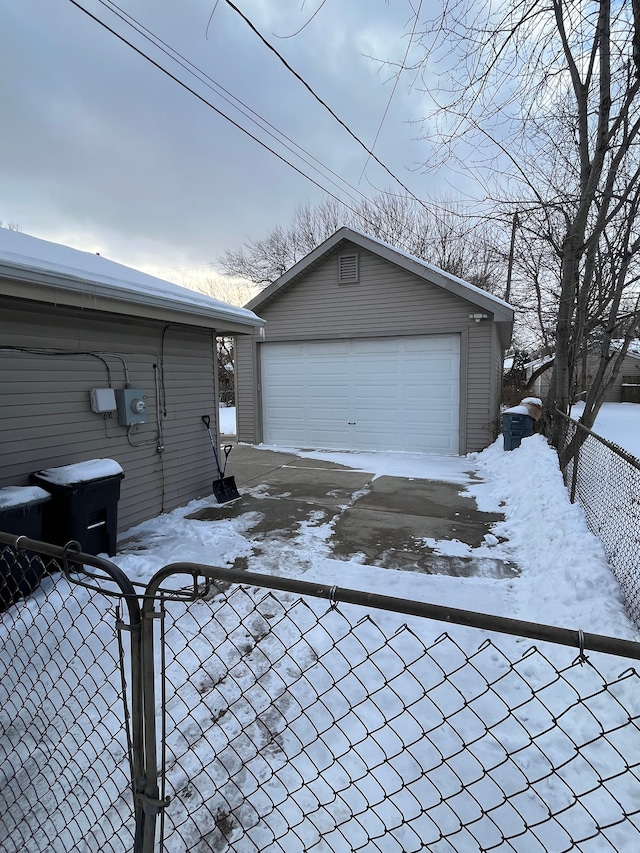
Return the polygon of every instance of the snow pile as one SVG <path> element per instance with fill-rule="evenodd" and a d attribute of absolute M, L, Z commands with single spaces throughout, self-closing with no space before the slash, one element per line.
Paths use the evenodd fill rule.
<path fill-rule="evenodd" d="M 133 835 L 127 739 L 123 723 L 122 688 L 112 602 L 105 596 L 95 595 L 57 574 L 43 579 L 42 586 L 29 598 L 0 615 L 0 850 L 4 853 L 83 853 L 90 850 L 122 853 L 133 848 Z"/>
<path fill-rule="evenodd" d="M 639 836 L 631 819 L 640 799 L 639 779 L 627 767 L 640 761 L 640 735 L 630 722 L 640 713 L 636 677 L 620 676 L 630 663 L 593 654 L 594 667 L 575 663 L 578 650 L 539 644 L 536 650 L 528 640 L 347 605 L 331 608 L 325 601 L 238 587 L 193 603 L 167 601 L 167 783 L 172 802 L 166 814 L 166 849 L 280 849 L 288 853 L 363 848 L 368 837 L 391 849 L 507 849 L 569 849 L 573 839 L 601 839 L 596 821 L 604 825 L 613 850 L 635 849 Z M 488 552 L 516 561 L 522 573 L 508 580 L 433 576 L 367 565 L 362 553 L 340 561 L 331 556 L 332 522 L 314 512 L 284 538 L 254 533 L 260 512 L 229 519 L 211 496 L 136 527 L 122 537 L 116 561 L 133 580 L 146 581 L 164 564 L 181 561 L 230 566 L 240 557 L 249 570 L 391 595 L 632 639 L 636 638 L 598 540 L 589 532 L 579 507 L 569 503 L 555 454 L 536 434 L 508 453 L 500 442 L 463 460 L 403 454 L 313 453 L 300 456 L 327 459 L 377 475 L 407 471 L 414 478 L 453 477 L 482 510 L 504 513 L 481 547 L 464 553 L 472 557 Z M 43 769 L 34 768 L 30 784 L 45 791 L 47 766 L 65 767 L 60 783 L 52 783 L 50 825 L 64 819 L 65 792 L 76 787 L 96 751 L 90 740 L 78 747 L 66 717 L 59 726 L 64 736 L 32 745 L 50 751 Z M 96 655 L 95 672 L 115 674 L 113 641 L 107 650 L 106 634 L 113 621 L 109 603 L 93 596 L 92 627 L 82 626 Z M 92 765 L 91 793 L 86 814 L 99 813 L 113 770 L 108 762 Z M 44 593 L 54 584 L 61 601 L 88 596 L 60 577 L 48 580 L 27 606 L 35 628 Z M 11 834 L 38 851 L 26 810 Z M 58 679 L 63 716 L 73 704 L 73 689 Z M 462 543 L 433 540 L 440 553 L 458 553 Z M 211 507 L 213 521 L 186 517 L 201 507 Z M 43 672 L 55 671 L 56 649 L 48 650 Z M 40 641 L 25 620 L 25 648 Z M 120 731 L 114 766 L 125 768 Z M 77 839 L 89 828 L 85 819 L 77 818 Z M 113 684 L 106 683 L 105 703 L 112 708 Z M 12 789 L 20 786 L 19 774 L 9 772 Z M 57 732 L 54 708 L 47 724 Z M 176 575 L 174 585 L 186 585 L 188 579 Z M 62 668 L 74 653 L 66 647 Z"/>
<path fill-rule="evenodd" d="M 503 414 L 518 414 L 529 415 L 529 409 L 525 405 L 519 404 L 504 410 Z"/>
<path fill-rule="evenodd" d="M 231 436 L 236 434 L 236 407 L 231 407 L 219 406 L 219 428 L 221 435 L 229 435 Z"/>
<path fill-rule="evenodd" d="M 499 440 L 476 457 L 484 483 L 467 488 L 483 511 L 504 511 L 505 520 L 494 525 L 493 534 L 508 541 L 501 548 L 520 566 L 521 575 L 514 583 L 515 616 L 521 619 L 633 639 L 634 632 L 625 613 L 619 587 L 607 563 L 602 544 L 588 529 L 581 508 L 570 503 L 558 464 L 557 456 L 540 434 L 523 439 L 520 448 L 504 453 Z"/>
<path fill-rule="evenodd" d="M 374 479 L 384 476 L 403 477 L 409 479 L 422 479 L 456 483 L 463 485 L 469 482 L 475 466 L 467 457 L 402 452 L 392 453 L 357 451 L 302 451 L 297 448 L 278 447 L 265 448 L 273 451 L 293 453 L 301 458 L 316 459 L 346 466 L 354 470 L 372 473 Z"/>

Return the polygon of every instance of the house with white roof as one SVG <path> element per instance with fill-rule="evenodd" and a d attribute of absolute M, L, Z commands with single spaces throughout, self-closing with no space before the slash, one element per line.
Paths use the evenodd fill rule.
<path fill-rule="evenodd" d="M 27 485 L 33 472 L 104 458 L 115 460 L 124 472 L 118 511 L 120 530 L 208 493 L 217 474 L 202 415 L 209 415 L 216 439 L 218 410 L 216 336 L 257 334 L 264 322 L 248 309 L 238 308 L 94 255 L 0 228 L 0 393 L 3 405 L 0 426 L 0 487 Z"/>
<path fill-rule="evenodd" d="M 497 435 L 504 355 L 511 339 L 514 311 L 506 302 L 434 266 L 356 230 L 344 226 L 246 305 L 267 321 L 264 331 L 238 339 L 236 346 L 236 389 L 238 437 L 241 441 L 293 447 L 463 454 L 485 448 Z"/>

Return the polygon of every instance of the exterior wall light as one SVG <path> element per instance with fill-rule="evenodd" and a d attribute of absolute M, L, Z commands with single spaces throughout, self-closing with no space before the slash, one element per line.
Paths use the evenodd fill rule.
<path fill-rule="evenodd" d="M 488 315 L 483 313 L 472 313 L 474 314 L 469 314 L 469 318 L 475 320 L 476 324 L 482 320 L 488 319 Z"/>

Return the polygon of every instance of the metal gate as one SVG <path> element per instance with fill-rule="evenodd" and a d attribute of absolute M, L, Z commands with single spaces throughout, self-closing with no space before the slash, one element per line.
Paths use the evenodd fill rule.
<path fill-rule="evenodd" d="M 0 533 L 0 567 L 2 579 L 43 578 L 33 595 L 16 601 L 0 613 L 0 832 L 3 853 L 30 851 L 131 851 L 144 823 L 141 806 L 135 806 L 134 790 L 142 776 L 141 690 L 130 690 L 140 679 L 140 612 L 134 588 L 118 567 L 106 560 L 43 543 Z"/>
<path fill-rule="evenodd" d="M 49 567 L 40 590 L 0 615 L 0 832 L 6 853 L 129 851 L 140 853 L 195 851 L 385 851 L 596 851 L 637 849 L 640 839 L 640 696 L 636 666 L 640 651 L 634 642 L 278 577 L 190 564 L 166 566 L 144 587 L 135 588 L 111 562 L 1 533 L 2 561 L 30 552 Z"/>
<path fill-rule="evenodd" d="M 637 643 L 277 577 L 183 564 L 165 567 L 148 586 L 143 609 L 145 632 L 155 630 L 159 653 L 157 686 L 160 799 L 168 798 L 159 826 L 159 849 L 170 851 L 281 851 L 285 853 L 349 851 L 539 851 L 635 849 L 640 842 L 640 751 L 638 675 L 632 664 L 640 655 Z M 523 636 L 540 641 L 538 646 L 522 645 Z"/>

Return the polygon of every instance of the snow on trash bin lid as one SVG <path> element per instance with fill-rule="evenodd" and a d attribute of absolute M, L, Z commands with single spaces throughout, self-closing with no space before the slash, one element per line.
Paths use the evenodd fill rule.
<path fill-rule="evenodd" d="M 507 409 L 501 414 L 517 414 L 530 415 L 529 409 L 524 405 L 520 404 Z"/>
<path fill-rule="evenodd" d="M 538 398 L 528 397 L 521 400 L 519 405 L 510 408 L 506 410 L 505 414 L 525 414 L 537 421 L 542 417 L 543 408 L 542 401 Z"/>
<path fill-rule="evenodd" d="M 47 469 L 37 472 L 38 479 L 57 485 L 68 486 L 119 475 L 123 475 L 123 470 L 119 463 L 112 459 L 93 459 L 83 462 L 75 463 L 65 466 Z"/>
<path fill-rule="evenodd" d="M 39 503 L 51 499 L 50 493 L 43 489 L 37 486 L 9 486 L 0 488 L 0 509 L 11 509 Z"/>

